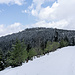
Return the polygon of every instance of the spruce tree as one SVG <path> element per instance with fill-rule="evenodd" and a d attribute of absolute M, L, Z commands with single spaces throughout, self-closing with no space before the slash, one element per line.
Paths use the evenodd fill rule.
<path fill-rule="evenodd" d="M 31 48 L 29 51 L 28 55 L 30 60 L 31 59 L 33 58 L 34 55 L 35 57 L 37 54 L 36 50 L 34 49 L 36 48 Z"/>
<path fill-rule="evenodd" d="M 22 65 L 23 62 L 27 59 L 27 55 L 26 46 L 25 47 L 24 43 L 22 43 L 18 40 L 17 40 L 15 45 L 12 46 L 13 50 L 12 53 L 11 57 L 12 55 L 12 65 L 11 66 L 13 67 Z"/>

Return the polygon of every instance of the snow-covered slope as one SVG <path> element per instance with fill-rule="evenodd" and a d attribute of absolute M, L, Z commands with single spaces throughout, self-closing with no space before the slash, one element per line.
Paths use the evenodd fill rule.
<path fill-rule="evenodd" d="M 39 58 L 34 59 L 33 61 L 29 61 L 28 63 L 24 63 L 22 66 L 14 68 L 8 69 L 6 69 L 2 71 L 0 71 L 0 75 L 75 75 L 75 46 L 70 46 L 72 47 L 67 47 L 60 49 L 57 50 L 57 51 L 49 53 L 49 55 L 46 55 Z"/>

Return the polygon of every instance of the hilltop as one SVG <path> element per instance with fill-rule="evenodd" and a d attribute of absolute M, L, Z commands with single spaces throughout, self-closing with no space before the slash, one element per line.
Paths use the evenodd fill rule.
<path fill-rule="evenodd" d="M 27 45 L 30 45 L 30 47 L 36 47 L 40 45 L 38 44 L 43 42 L 44 43 L 48 41 L 53 41 L 51 42 L 55 41 L 59 41 L 63 39 L 67 39 L 68 40 L 70 45 L 75 44 L 75 31 L 69 30 L 54 29 L 52 28 L 31 28 L 29 29 L 25 29 L 24 31 L 16 33 L 13 33 L 13 34 L 1 37 L 0 38 L 0 46 L 3 51 L 6 52 L 9 50 L 11 50 L 12 44 L 15 44 L 16 43 L 16 39 L 20 40 L 21 41 L 25 41 L 23 42 Z"/>

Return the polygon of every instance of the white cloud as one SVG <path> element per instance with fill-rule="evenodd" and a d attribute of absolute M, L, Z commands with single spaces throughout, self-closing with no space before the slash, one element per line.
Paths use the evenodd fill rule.
<path fill-rule="evenodd" d="M 42 7 L 40 6 L 46 2 L 56 1 L 54 0 L 33 0 L 32 4 L 28 7 L 29 10 L 26 11 L 28 11 L 28 14 L 30 9 L 30 12 L 31 12 L 33 16 L 38 16 L 38 14 L 35 15 L 35 13 L 39 13 Z"/>
<path fill-rule="evenodd" d="M 50 13 L 52 13 L 56 7 L 59 5 L 55 2 L 52 7 L 50 8 L 50 6 L 48 6 L 45 8 L 42 7 L 42 4 L 44 4 L 45 2 L 55 1 L 55 0 L 33 0 L 33 3 L 31 4 L 31 6 L 28 7 L 30 11 L 33 16 L 38 17 L 39 19 L 42 19 L 46 17 L 47 18 L 47 16 L 49 16 Z M 43 16 L 43 15 L 45 15 Z M 46 16 L 44 17 L 44 16 Z M 43 17 L 43 18 L 42 17 Z"/>
<path fill-rule="evenodd" d="M 6 26 L 2 24 L 1 26 L 0 24 L 0 36 L 8 35 L 9 34 L 16 33 L 25 29 L 26 27 L 23 25 L 19 23 L 16 23 Z"/>
<path fill-rule="evenodd" d="M 40 21 L 36 23 L 31 25 L 31 27 L 40 27 L 53 28 L 57 28 L 61 29 L 64 28 L 65 30 L 64 26 L 67 26 L 69 22 L 68 22 L 64 19 L 65 20 L 61 20 L 54 22 L 56 21 L 48 22 L 44 21 Z"/>
<path fill-rule="evenodd" d="M 55 2 L 51 8 L 50 7 L 50 6 L 45 7 L 47 8 L 42 8 L 38 14 L 39 19 L 42 20 L 49 20 L 50 21 L 55 19 L 55 15 L 53 14 L 58 6 L 59 4 Z"/>
<path fill-rule="evenodd" d="M 14 4 L 21 5 L 26 1 L 24 0 L 0 0 L 0 4 Z"/>
<path fill-rule="evenodd" d="M 47 1 L 52 1 L 50 0 L 33 0 L 33 2 L 31 6 L 29 6 L 29 10 L 31 14 L 37 18 L 39 22 L 38 22 L 34 25 L 38 26 L 42 26 L 43 28 L 43 26 L 48 27 L 49 26 L 50 28 L 50 26 L 54 28 L 54 27 L 58 28 L 69 29 L 74 29 L 75 31 L 75 9 L 74 11 L 75 7 L 75 0 L 69 0 L 71 1 L 67 0 L 57 0 L 57 2 L 54 2 L 52 6 L 53 7 L 48 6 L 46 7 L 42 7 L 42 4 L 45 4 L 46 1 L 49 2 Z M 48 25 L 45 25 L 46 24 Z"/>

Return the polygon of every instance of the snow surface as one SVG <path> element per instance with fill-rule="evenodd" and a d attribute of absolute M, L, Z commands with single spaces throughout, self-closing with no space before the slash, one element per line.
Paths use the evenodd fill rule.
<path fill-rule="evenodd" d="M 14 68 L 10 68 L 10 67 L 2 71 L 0 71 L 0 75 L 75 75 L 75 46 L 68 46 L 70 47 L 61 48 L 63 49 L 58 49 L 57 51 L 49 53 L 49 55 L 46 55 L 39 58 L 34 59 L 33 61 L 29 61 L 28 63 L 25 63 L 21 66 Z"/>

